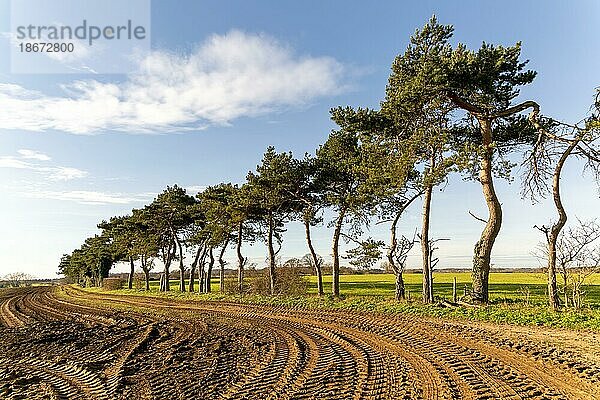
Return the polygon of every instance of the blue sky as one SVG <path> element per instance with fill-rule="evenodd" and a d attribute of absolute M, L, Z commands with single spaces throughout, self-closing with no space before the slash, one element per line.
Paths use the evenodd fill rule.
<path fill-rule="evenodd" d="M 538 100 L 545 114 L 572 122 L 586 115 L 599 82 L 600 54 L 596 37 L 600 19 L 600 3 L 593 1 L 564 2 L 560 1 L 416 1 L 412 2 L 306 1 L 302 2 L 232 1 L 163 1 L 152 1 L 151 16 L 152 55 L 137 75 L 53 74 L 10 74 L 9 38 L 0 37 L 0 265 L 0 276 L 19 270 L 38 276 L 54 276 L 59 258 L 96 232 L 95 225 L 101 220 L 141 206 L 170 183 L 195 188 L 227 181 L 242 182 L 248 170 L 254 169 L 268 144 L 298 155 L 315 150 L 333 127 L 327 111 L 336 105 L 377 106 L 383 95 L 392 60 L 406 47 L 409 36 L 435 13 L 441 22 L 455 25 L 455 40 L 476 48 L 484 41 L 509 45 L 522 40 L 524 57 L 539 74 L 534 83 L 523 90 L 522 97 Z M 468 266 L 482 225 L 467 214 L 469 210 L 484 216 L 485 208 L 478 184 L 453 177 L 444 191 L 434 193 L 432 235 L 452 239 L 440 244 L 441 266 Z M 520 199 L 518 178 L 511 184 L 497 183 L 506 218 L 493 255 L 493 264 L 505 266 L 539 265 L 530 253 L 542 236 L 531 226 L 549 222 L 554 212 L 547 201 L 534 206 Z M 570 162 L 565 175 L 565 203 L 571 215 L 585 219 L 593 217 L 600 203 L 595 184 L 590 177 L 581 177 L 578 164 Z M 284 258 L 306 254 L 301 228 L 290 223 L 283 249 Z M 416 204 L 402 221 L 402 231 L 410 235 L 419 224 L 420 204 Z M 324 228 L 315 230 L 317 249 L 326 259 L 330 253 L 330 231 Z M 9 1 L 0 0 L 0 32 L 10 32 Z M 244 250 L 254 262 L 262 263 L 266 253 L 261 244 Z M 372 235 L 387 239 L 386 226 L 373 226 Z M 415 252 L 408 264 L 418 266 L 420 256 Z M 148 102 L 146 110 L 137 107 L 141 99 Z"/>

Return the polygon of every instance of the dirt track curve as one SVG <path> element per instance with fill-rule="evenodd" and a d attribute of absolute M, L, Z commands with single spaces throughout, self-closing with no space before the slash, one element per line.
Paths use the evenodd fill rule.
<path fill-rule="evenodd" d="M 88 293 L 71 287 L 0 290 L 0 398 L 15 399 L 312 399 L 600 399 L 600 369 L 598 335 L 550 330 L 514 328 L 443 321 L 406 316 L 385 316 L 376 314 L 244 305 L 218 302 L 186 302 L 139 297 Z"/>

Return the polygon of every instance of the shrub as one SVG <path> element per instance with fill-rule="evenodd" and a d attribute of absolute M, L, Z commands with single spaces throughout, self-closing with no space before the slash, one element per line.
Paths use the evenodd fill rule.
<path fill-rule="evenodd" d="M 116 290 L 121 289 L 123 288 L 125 284 L 125 280 L 121 278 L 104 278 L 102 283 L 102 287 L 107 290 Z"/>
<path fill-rule="evenodd" d="M 143 273 L 137 273 L 134 275 L 133 286 L 134 288 L 138 290 L 144 289 L 145 287 L 145 277 Z"/>
<path fill-rule="evenodd" d="M 289 267 L 278 267 L 276 270 L 277 278 L 275 290 L 275 295 L 296 296 L 306 294 L 308 290 L 308 282 L 305 278 L 301 268 Z M 268 268 L 260 271 L 256 271 L 255 275 L 249 280 L 250 291 L 254 294 L 261 294 L 265 295 L 270 294 L 270 278 Z"/>
<path fill-rule="evenodd" d="M 226 276 L 225 280 L 224 281 L 224 287 L 225 293 L 230 294 L 239 294 L 237 276 Z"/>
<path fill-rule="evenodd" d="M 275 293 L 276 295 L 293 296 L 303 295 L 307 293 L 309 284 L 303 273 L 301 268 L 291 267 L 279 267 L 276 269 L 277 279 Z M 244 294 L 270 295 L 270 283 L 269 272 L 266 268 L 262 270 L 249 269 L 245 271 L 244 278 Z M 225 278 L 225 292 L 228 294 L 239 294 L 237 276 Z"/>

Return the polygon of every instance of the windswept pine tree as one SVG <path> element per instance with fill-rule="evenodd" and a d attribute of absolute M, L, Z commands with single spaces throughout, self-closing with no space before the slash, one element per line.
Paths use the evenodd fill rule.
<path fill-rule="evenodd" d="M 285 230 L 285 225 L 291 218 L 297 207 L 295 193 L 298 189 L 300 179 L 299 174 L 298 161 L 294 159 L 291 153 L 277 153 L 274 147 L 269 146 L 264 154 L 261 164 L 257 166 L 256 172 L 249 172 L 247 176 L 247 184 L 249 188 L 249 193 L 255 207 L 254 218 L 260 229 L 266 232 L 265 237 L 268 253 L 268 258 L 270 293 L 275 295 L 276 285 L 276 257 L 281 249 L 282 235 Z"/>

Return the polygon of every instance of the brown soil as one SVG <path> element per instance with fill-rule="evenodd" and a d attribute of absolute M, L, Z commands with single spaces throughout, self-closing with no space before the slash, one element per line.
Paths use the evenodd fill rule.
<path fill-rule="evenodd" d="M 0 291 L 0 399 L 185 399 L 190 398 L 215 399 L 600 399 L 600 375 L 599 336 L 592 333 L 454 322 L 405 316 L 386 316 L 378 314 L 245 305 L 217 302 L 185 302 L 144 297 L 92 294 L 70 287 L 53 288 L 41 287 Z"/>

